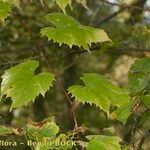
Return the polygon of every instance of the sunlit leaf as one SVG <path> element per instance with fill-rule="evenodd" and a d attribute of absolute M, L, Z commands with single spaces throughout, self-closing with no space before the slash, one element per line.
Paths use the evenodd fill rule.
<path fill-rule="evenodd" d="M 125 125 L 128 118 L 131 114 L 132 112 L 132 103 L 130 102 L 128 103 L 127 103 L 123 105 L 115 111 L 113 113 L 112 111 L 111 117 L 114 119 L 116 119 L 123 123 Z"/>
<path fill-rule="evenodd" d="M 48 40 L 52 40 L 55 42 L 59 43 L 60 45 L 65 44 L 67 44 L 70 48 L 74 45 L 81 47 L 82 47 L 88 50 L 91 43 L 103 42 L 110 41 L 110 40 L 105 31 L 101 29 L 84 26 L 82 25 L 73 18 L 70 16 L 59 13 L 53 13 L 46 16 L 46 19 L 54 25 L 56 27 L 47 27 L 42 29 L 41 31 L 41 35 L 43 36 L 47 36 L 48 38 Z"/>
<path fill-rule="evenodd" d="M 80 78 L 84 83 L 85 84 L 84 86 L 80 85 L 74 85 L 70 87 L 69 87 L 68 91 L 74 96 L 76 100 L 82 102 L 84 105 L 84 103 L 95 104 L 98 106 L 108 114 L 109 114 L 109 108 L 111 104 L 117 106 L 118 108 L 126 104 L 130 101 L 130 97 L 128 96 L 128 92 L 114 85 L 110 82 L 103 76 L 98 74 L 90 73 L 85 73 L 84 76 Z"/>
<path fill-rule="evenodd" d="M 20 7 L 20 1 L 18 0 L 0 0 L 0 20 L 2 20 L 2 21 L 6 18 L 7 18 L 10 12 L 11 12 L 11 8 L 14 6 L 18 7 L 19 9 Z"/>
<path fill-rule="evenodd" d="M 39 62 L 34 60 L 29 60 L 7 70 L 5 72 L 2 76 L 1 91 L 1 96 L 5 95 L 12 98 L 12 104 L 11 108 L 13 108 L 25 105 L 31 101 L 34 101 L 37 95 L 41 94 L 44 96 L 46 91 L 48 90 L 51 85 L 52 87 L 52 82 L 54 79 L 54 75 L 51 73 L 44 72 L 37 75 L 34 74 L 35 69 L 39 66 Z"/>

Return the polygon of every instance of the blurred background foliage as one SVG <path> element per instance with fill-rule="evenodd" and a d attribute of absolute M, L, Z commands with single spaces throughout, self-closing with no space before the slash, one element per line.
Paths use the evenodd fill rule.
<path fill-rule="evenodd" d="M 0 24 L 0 75 L 2 75 L 5 70 L 19 63 L 29 59 L 35 59 L 40 61 L 40 67 L 37 71 L 49 70 L 40 51 L 41 48 L 45 50 L 47 58 L 51 65 L 51 67 L 57 75 L 57 77 L 60 81 L 62 86 L 66 89 L 71 85 L 82 82 L 78 79 L 84 72 L 93 72 L 102 74 L 106 76 L 115 84 L 121 86 L 119 87 L 127 88 L 128 82 L 127 77 L 129 68 L 138 57 L 149 56 L 150 54 L 150 0 L 88 0 L 87 2 L 88 10 L 79 4 L 73 2 L 73 10 L 72 12 L 68 6 L 67 10 L 67 14 L 71 15 L 81 23 L 85 25 L 102 28 L 106 31 L 113 42 L 113 45 L 107 44 L 93 44 L 91 50 L 91 54 L 84 50 L 74 46 L 71 50 L 65 45 L 59 47 L 59 45 L 50 41 L 45 38 L 41 38 L 39 33 L 41 28 L 51 25 L 43 17 L 48 13 L 61 11 L 54 1 L 50 0 L 43 0 L 44 7 L 41 4 L 39 0 L 21 0 L 21 9 L 14 7 L 11 14 L 5 21 Z M 11 102 L 11 100 L 4 101 L 2 100 L 0 104 L 0 125 L 16 126 L 22 128 L 27 122 L 29 118 L 35 121 L 40 121 L 50 116 L 55 116 L 57 124 L 61 127 L 61 131 L 66 132 L 74 128 L 74 123 L 69 104 L 60 85 L 56 81 L 53 88 L 47 92 L 45 99 L 41 96 L 37 97 L 34 103 L 31 103 L 24 107 L 18 108 L 10 112 L 9 110 Z M 120 136 L 128 143 L 130 139 L 130 135 L 131 131 L 133 118 L 129 118 L 125 128 L 122 124 L 117 121 L 112 120 L 110 121 L 106 118 L 105 114 L 93 105 L 92 107 L 87 104 L 85 105 L 79 105 L 76 111 L 76 115 L 79 125 L 83 125 L 86 128 L 90 128 L 88 133 L 100 133 L 105 128 L 111 125 L 115 128 L 116 134 Z M 145 142 L 145 147 L 149 147 L 148 138 Z M 140 132 L 144 132 L 145 128 L 139 127 Z M 136 134 L 135 140 L 140 136 Z M 17 139 L 22 141 L 24 137 Z M 23 149 L 23 147 L 19 147 L 16 149 Z M 10 139 L 16 138 L 12 136 Z"/>

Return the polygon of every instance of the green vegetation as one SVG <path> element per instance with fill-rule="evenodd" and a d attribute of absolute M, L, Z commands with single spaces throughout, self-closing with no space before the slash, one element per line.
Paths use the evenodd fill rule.
<path fill-rule="evenodd" d="M 0 149 L 7 150 L 48 150 L 52 149 L 69 150 L 125 150 L 149 150 L 150 144 L 150 73 L 150 9 L 148 0 L 125 0 L 121 1 L 117 0 L 112 1 L 102 0 L 41 0 L 37 1 L 31 0 L 0 0 L 0 74 L 1 78 L 0 95 Z"/>

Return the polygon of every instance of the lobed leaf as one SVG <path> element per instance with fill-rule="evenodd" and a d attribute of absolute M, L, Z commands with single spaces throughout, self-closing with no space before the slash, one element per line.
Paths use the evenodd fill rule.
<path fill-rule="evenodd" d="M 6 2 L 0 1 L 0 20 L 4 20 L 6 17 L 7 19 L 7 17 L 11 11 L 11 4 L 10 4 Z"/>
<path fill-rule="evenodd" d="M 55 42 L 59 43 L 60 45 L 65 44 L 67 44 L 70 48 L 74 45 L 81 47 L 82 47 L 88 50 L 91 43 L 95 43 L 102 42 L 111 41 L 104 30 L 96 28 L 86 26 L 82 25 L 73 18 L 71 16 L 65 15 L 61 13 L 51 13 L 53 14 L 48 14 L 46 17 L 47 20 L 52 23 L 55 27 L 48 27 L 41 29 L 41 35 L 43 36 L 47 36 L 48 38 L 48 40 L 52 40 Z"/>
<path fill-rule="evenodd" d="M 2 20 L 2 21 L 6 18 L 7 18 L 10 12 L 11 12 L 11 8 L 14 6 L 18 7 L 19 9 L 20 7 L 20 1 L 18 0 L 0 0 L 0 20 Z"/>
<path fill-rule="evenodd" d="M 1 96 L 5 95 L 12 98 L 12 104 L 11 108 L 14 108 L 25 105 L 31 101 L 35 101 L 33 100 L 40 94 L 42 94 L 44 96 L 45 93 L 49 88 L 51 86 L 54 79 L 54 75 L 51 73 L 44 72 L 37 75 L 34 74 L 35 69 L 38 67 L 39 64 L 40 63 L 34 60 L 29 60 L 7 70 L 5 72 L 2 76 L 1 91 Z"/>
<path fill-rule="evenodd" d="M 62 10 L 65 14 L 66 12 L 66 10 L 65 10 L 68 5 L 72 10 L 72 0 L 55 0 L 57 4 Z M 76 2 L 82 4 L 82 7 L 83 5 L 86 9 L 87 8 L 86 1 L 87 0 L 76 0 Z"/>
<path fill-rule="evenodd" d="M 129 84 L 131 91 L 131 93 L 133 96 L 138 95 L 142 95 L 144 91 L 145 92 L 150 90 L 150 58 L 141 58 L 139 59 L 132 65 L 130 69 L 128 79 L 129 77 Z"/>
<path fill-rule="evenodd" d="M 76 100 L 81 102 L 84 104 L 85 102 L 91 104 L 93 103 L 100 107 L 103 110 L 108 114 L 109 114 L 109 108 L 111 104 L 112 104 L 118 107 L 118 108 L 128 103 L 129 103 L 130 99 L 128 92 L 114 85 L 110 82 L 103 76 L 98 74 L 91 73 L 87 73 L 82 77 L 80 79 L 85 82 L 83 83 L 85 84 L 84 86 L 78 85 L 74 85 L 70 87 L 69 87 L 68 91 L 74 96 Z"/>
<path fill-rule="evenodd" d="M 112 119 L 116 119 L 123 123 L 125 125 L 128 118 L 131 114 L 132 112 L 132 105 L 133 107 L 132 102 L 128 102 L 130 103 L 127 103 L 123 105 L 115 111 L 111 113 L 111 117 Z"/>
<path fill-rule="evenodd" d="M 62 10 L 65 14 L 66 12 L 66 10 L 65 10 L 67 6 L 71 7 L 72 0 L 55 0 L 57 4 Z"/>
<path fill-rule="evenodd" d="M 73 146 L 75 146 L 74 142 L 73 141 L 73 140 L 68 138 L 68 135 L 64 134 L 60 134 L 59 136 L 55 138 L 56 137 L 52 137 L 44 138 L 45 139 L 41 140 L 43 144 L 44 142 L 46 143 L 52 143 L 50 144 L 43 145 L 41 144 L 37 144 L 35 148 L 35 150 L 40 150 L 38 149 L 43 150 L 51 150 L 49 149 L 57 150 L 55 149 L 62 150 L 71 150 Z M 59 144 L 59 142 L 65 143 L 63 144 Z"/>
<path fill-rule="evenodd" d="M 121 150 L 121 146 L 120 146 L 119 142 L 121 142 L 121 139 L 120 138 L 116 136 L 112 136 L 98 135 L 89 135 L 91 136 L 87 136 L 87 139 L 91 140 L 90 141 L 88 145 L 88 148 L 86 149 L 91 150 L 109 150 L 107 149 L 112 150 Z"/>
<path fill-rule="evenodd" d="M 72 148 L 73 144 L 71 143 L 73 142 L 71 138 L 70 140 L 68 137 L 68 135 L 64 134 L 60 134 L 58 137 L 57 135 L 59 131 L 59 127 L 56 124 L 54 120 L 54 117 L 49 117 L 41 122 L 35 123 L 37 122 L 32 122 L 28 124 L 25 130 L 27 134 L 28 135 L 30 140 L 33 140 L 37 142 L 34 146 L 34 149 L 37 150 L 41 150 L 58 149 L 67 150 Z M 64 143 L 66 143 L 62 145 L 58 143 L 62 141 Z M 46 144 L 38 144 L 40 143 L 48 143 Z"/>
<path fill-rule="evenodd" d="M 55 124 L 54 119 L 48 118 L 44 120 L 44 121 L 36 123 L 37 122 L 32 122 L 27 125 L 26 132 L 28 133 L 37 139 L 37 140 L 48 137 L 54 137 L 52 138 L 56 137 L 56 135 L 59 131 L 59 127 Z"/>

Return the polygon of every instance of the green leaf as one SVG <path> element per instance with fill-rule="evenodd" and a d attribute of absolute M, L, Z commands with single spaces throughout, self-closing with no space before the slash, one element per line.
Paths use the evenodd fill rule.
<path fill-rule="evenodd" d="M 150 111 L 149 110 L 145 112 L 142 114 L 142 117 L 140 121 L 140 127 L 141 125 L 143 129 L 147 130 L 148 129 L 149 131 L 150 127 Z"/>
<path fill-rule="evenodd" d="M 4 20 L 6 17 L 7 19 L 7 17 L 11 11 L 11 4 L 2 2 L 1 0 L 0 2 L 0 20 Z"/>
<path fill-rule="evenodd" d="M 148 107 L 150 110 L 150 95 L 146 95 L 141 97 L 142 101 L 146 107 Z"/>
<path fill-rule="evenodd" d="M 65 134 L 60 134 L 58 137 L 57 135 L 59 131 L 59 128 L 54 121 L 54 117 L 49 117 L 41 122 L 35 123 L 37 122 L 30 122 L 27 126 L 25 130 L 26 134 L 28 135 L 29 139 L 34 141 L 37 142 L 34 146 L 34 149 L 37 150 L 41 150 L 58 149 L 67 150 L 72 148 L 72 146 L 74 146 L 73 142 L 70 138 L 69 140 L 69 136 Z M 62 140 L 63 143 L 65 143 L 64 145 L 60 144 Z M 46 144 L 38 144 L 40 143 L 48 143 Z"/>
<path fill-rule="evenodd" d="M 38 149 L 43 150 L 51 150 L 49 149 L 57 150 L 55 149 L 62 150 L 71 150 L 73 146 L 77 145 L 75 143 L 74 141 L 73 143 L 72 139 L 70 139 L 69 140 L 68 135 L 64 134 L 60 134 L 58 137 L 54 138 L 55 137 L 51 138 L 53 137 L 49 138 L 44 138 L 42 142 L 42 143 L 46 142 L 44 143 L 52 143 L 50 144 L 43 145 L 41 144 L 37 144 L 35 148 L 35 150 L 40 150 Z M 61 142 L 63 143 L 65 144 L 61 144 Z"/>
<path fill-rule="evenodd" d="M 57 136 L 55 135 L 59 132 L 59 128 L 55 123 L 53 118 L 48 118 L 44 120 L 44 121 L 36 123 L 37 122 L 32 122 L 27 125 L 26 132 L 31 135 L 37 140 L 38 140 L 48 137 L 53 137 L 53 138 Z"/>
<path fill-rule="evenodd" d="M 93 141 L 92 139 L 88 145 L 88 149 L 86 150 L 100 150 L 98 149 L 103 150 L 107 150 L 103 144 L 97 140 L 94 139 Z"/>
<path fill-rule="evenodd" d="M 2 20 L 2 21 L 6 18 L 8 17 L 9 13 L 11 13 L 11 9 L 14 5 L 15 6 L 19 8 L 20 8 L 20 1 L 18 0 L 0 0 L 0 20 Z"/>
<path fill-rule="evenodd" d="M 132 112 L 132 102 L 128 102 L 130 103 L 127 103 L 123 105 L 115 111 L 113 113 L 112 111 L 111 118 L 116 119 L 123 123 L 125 125 L 128 118 L 131 114 Z"/>
<path fill-rule="evenodd" d="M 55 0 L 57 4 L 62 10 L 66 15 L 66 10 L 65 10 L 68 5 L 72 10 L 72 0 Z M 86 1 L 87 0 L 76 0 L 76 2 L 82 4 L 82 7 L 83 5 L 86 9 L 87 8 Z"/>
<path fill-rule="evenodd" d="M 44 97 L 45 92 L 49 89 L 50 86 L 52 86 L 52 82 L 54 79 L 54 75 L 51 73 L 44 72 L 37 75 L 34 74 L 35 69 L 39 66 L 39 62 L 34 60 L 29 60 L 13 67 L 10 69 L 6 70 L 3 76 L 2 75 L 1 92 L 1 96 L 5 95 L 12 98 L 12 104 L 11 108 L 13 108 L 25 105 L 31 101 L 34 101 L 37 95 L 42 94 Z"/>
<path fill-rule="evenodd" d="M 147 25 L 143 24 L 141 25 L 137 25 L 135 26 L 133 31 L 131 35 L 133 36 L 131 36 L 132 42 L 133 44 L 133 42 L 137 45 L 138 42 L 138 48 L 141 49 L 147 49 L 147 51 L 150 47 L 150 27 Z"/>
<path fill-rule="evenodd" d="M 42 29 L 41 31 L 41 35 L 43 36 L 47 36 L 48 38 L 48 40 L 52 40 L 55 42 L 59 43 L 60 45 L 65 44 L 67 44 L 70 48 L 74 45 L 81 47 L 81 46 L 86 49 L 88 50 L 91 43 L 96 42 L 94 43 L 101 42 L 111 41 L 104 30 L 81 25 L 80 23 L 70 16 L 59 13 L 51 13 L 53 14 L 48 14 L 46 17 L 47 20 L 52 23 L 55 27 L 47 27 Z"/>
<path fill-rule="evenodd" d="M 58 6 L 61 8 L 64 13 L 66 13 L 65 7 L 66 8 L 67 6 L 71 7 L 72 0 L 55 0 Z"/>
<path fill-rule="evenodd" d="M 86 149 L 91 150 L 109 150 L 107 149 L 112 150 L 121 150 L 119 143 L 121 140 L 120 138 L 116 136 L 112 136 L 98 135 L 93 135 L 91 136 L 87 136 L 87 139 L 91 140 L 90 141 L 88 145 L 88 148 Z"/>
<path fill-rule="evenodd" d="M 150 90 L 150 58 L 140 58 L 142 59 L 138 59 L 131 67 L 129 73 L 129 85 L 131 90 L 131 94 L 134 96 Z"/>
<path fill-rule="evenodd" d="M 16 129 L 8 127 L 0 126 L 0 136 L 6 136 L 4 135 L 15 133 L 15 131 L 18 131 Z"/>
<path fill-rule="evenodd" d="M 81 102 L 84 104 L 85 102 L 91 104 L 93 103 L 100 107 L 103 110 L 108 114 L 109 114 L 109 108 L 111 104 L 112 104 L 118 107 L 118 108 L 126 104 L 130 101 L 130 96 L 129 98 L 128 92 L 114 85 L 110 82 L 103 76 L 98 74 L 90 73 L 85 73 L 84 76 L 79 79 L 84 80 L 85 86 L 78 85 L 74 85 L 70 87 L 69 87 L 68 91 L 74 96 L 76 100 Z"/>

